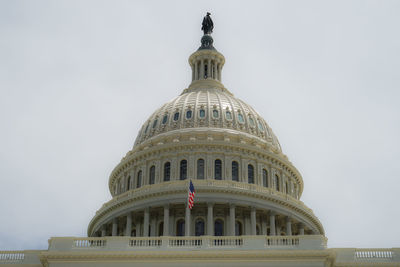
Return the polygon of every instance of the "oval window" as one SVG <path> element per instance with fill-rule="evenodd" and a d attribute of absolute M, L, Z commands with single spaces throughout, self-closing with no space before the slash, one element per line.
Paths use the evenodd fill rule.
<path fill-rule="evenodd" d="M 213 116 L 214 118 L 218 118 L 219 114 L 218 110 L 215 110 L 214 108 L 213 112 Z"/>
<path fill-rule="evenodd" d="M 166 124 L 166 123 L 168 119 L 168 115 L 164 115 L 162 122 L 162 124 Z"/>
<path fill-rule="evenodd" d="M 255 126 L 255 123 L 253 118 L 251 117 L 249 117 L 249 121 L 251 126 Z"/>
<path fill-rule="evenodd" d="M 153 123 L 153 128 L 155 128 L 157 124 L 158 120 L 157 118 Z"/>
<path fill-rule="evenodd" d="M 174 121 L 177 121 L 179 118 L 179 112 L 176 112 L 174 115 Z"/>
<path fill-rule="evenodd" d="M 230 111 L 226 111 L 226 119 L 228 120 L 232 120 L 232 115 Z"/>
<path fill-rule="evenodd" d="M 238 119 L 239 123 L 244 123 L 244 119 L 242 114 L 240 112 L 238 115 Z"/>
<path fill-rule="evenodd" d="M 199 112 L 199 114 L 200 118 L 204 118 L 205 116 L 205 110 L 203 109 L 202 108 Z"/>
<path fill-rule="evenodd" d="M 189 119 L 192 117 L 192 111 L 190 110 L 189 109 L 186 113 L 186 118 Z"/>
<path fill-rule="evenodd" d="M 148 124 L 145 129 L 145 133 L 147 133 L 149 126 L 149 124 Z"/>

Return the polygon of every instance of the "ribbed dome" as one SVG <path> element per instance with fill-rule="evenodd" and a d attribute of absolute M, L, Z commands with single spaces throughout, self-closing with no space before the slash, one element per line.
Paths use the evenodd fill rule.
<path fill-rule="evenodd" d="M 134 144 L 137 145 L 149 139 L 162 133 L 181 129 L 206 127 L 211 128 L 219 128 L 240 131 L 255 136 L 264 140 L 277 151 L 281 152 L 280 144 L 271 129 L 265 121 L 251 106 L 236 98 L 225 88 L 203 88 L 199 87 L 195 89 L 190 88 L 185 90 L 182 94 L 155 111 L 143 125 Z"/>

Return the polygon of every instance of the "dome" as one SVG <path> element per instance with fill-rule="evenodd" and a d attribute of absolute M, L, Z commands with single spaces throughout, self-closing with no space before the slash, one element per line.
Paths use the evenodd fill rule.
<path fill-rule="evenodd" d="M 300 173 L 282 152 L 278 140 L 265 120 L 249 105 L 234 96 L 221 82 L 222 68 L 225 62 L 225 57 L 213 47 L 213 39 L 206 33 L 201 40 L 202 46 L 188 58 L 192 73 L 192 82 L 180 95 L 158 108 L 142 125 L 133 147 L 113 170 L 109 179 L 109 188 L 112 198 L 99 209 L 89 224 L 88 236 L 122 235 L 139 237 L 158 236 L 195 236 L 206 235 L 211 236 L 264 235 L 324 235 L 324 230 L 319 220 L 313 213 L 300 199 L 304 184 Z M 193 208 L 188 205 L 188 181 L 196 187 L 196 203 Z"/>
<path fill-rule="evenodd" d="M 269 146 L 276 152 L 281 152 L 280 144 L 271 129 L 265 121 L 252 107 L 241 100 L 233 96 L 229 91 L 224 88 L 208 87 L 205 85 L 196 89 L 191 88 L 184 90 L 182 94 L 165 104 L 154 112 L 143 125 L 135 141 L 135 145 L 139 145 L 145 141 L 159 135 L 169 132 L 186 130 L 195 131 L 208 130 L 211 128 L 222 131 L 237 131 L 255 137 Z"/>

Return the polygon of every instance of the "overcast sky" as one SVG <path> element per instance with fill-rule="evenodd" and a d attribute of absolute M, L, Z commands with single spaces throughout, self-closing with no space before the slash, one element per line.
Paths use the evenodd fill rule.
<path fill-rule="evenodd" d="M 399 203 L 400 181 L 399 153 L 400 149 L 400 34 L 400 1 L 117 1 L 26 1 L 0 1 L 0 250 L 47 249 L 47 239 L 53 236 L 86 236 L 87 225 L 98 208 L 111 198 L 108 188 L 108 177 L 113 168 L 132 147 L 138 130 L 155 109 L 179 94 L 189 85 L 191 76 L 188 58 L 200 45 L 202 16 L 209 10 L 214 21 L 214 45 L 227 59 L 222 75 L 224 85 L 237 97 L 252 105 L 267 121 L 280 141 L 283 151 L 303 176 L 305 186 L 302 200 L 312 209 L 325 228 L 329 247 L 400 247 L 400 212 Z"/>

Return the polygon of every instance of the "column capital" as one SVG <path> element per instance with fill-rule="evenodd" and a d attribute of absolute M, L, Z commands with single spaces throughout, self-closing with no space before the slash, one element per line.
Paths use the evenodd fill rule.
<path fill-rule="evenodd" d="M 269 216 L 275 216 L 276 214 L 276 212 L 271 210 L 268 212 Z"/>
<path fill-rule="evenodd" d="M 213 202 L 207 202 L 207 206 L 209 207 L 213 207 L 215 203 Z"/>
<path fill-rule="evenodd" d="M 291 222 L 291 216 L 288 216 L 285 218 L 286 222 Z"/>
<path fill-rule="evenodd" d="M 163 205 L 164 209 L 169 209 L 170 205 L 171 204 L 167 203 Z"/>
<path fill-rule="evenodd" d="M 232 203 L 230 203 L 229 206 L 231 208 L 235 208 L 236 206 L 236 204 Z"/>

